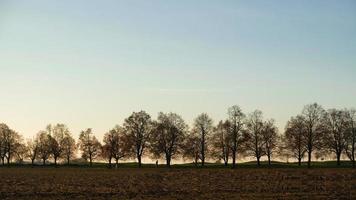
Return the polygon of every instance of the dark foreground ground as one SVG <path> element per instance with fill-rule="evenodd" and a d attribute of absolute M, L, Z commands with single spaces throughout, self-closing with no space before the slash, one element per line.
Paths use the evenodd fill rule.
<path fill-rule="evenodd" d="M 236 169 L 160 169 L 149 168 L 139 169 L 131 168 L 117 169 L 59 168 L 0 168 L 0 199 L 121 199 L 356 199 L 356 170 L 350 169 Z"/>

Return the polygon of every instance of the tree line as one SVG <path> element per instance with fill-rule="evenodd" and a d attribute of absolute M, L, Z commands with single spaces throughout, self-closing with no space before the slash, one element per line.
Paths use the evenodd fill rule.
<path fill-rule="evenodd" d="M 235 169 L 238 158 L 252 157 L 256 159 L 257 166 L 261 165 L 261 158 L 265 158 L 270 166 L 273 158 L 294 158 L 301 166 L 303 158 L 307 158 L 307 164 L 310 168 L 313 157 L 317 158 L 327 155 L 334 155 L 339 166 L 342 155 L 347 157 L 355 168 L 356 126 L 356 109 L 325 109 L 316 102 L 305 106 L 299 115 L 291 117 L 287 123 L 284 131 L 280 134 L 274 119 L 264 119 L 262 111 L 258 110 L 245 114 L 239 106 L 235 105 L 228 108 L 227 119 L 219 121 L 215 126 L 209 114 L 203 113 L 196 117 L 190 129 L 181 116 L 175 113 L 166 113 L 160 112 L 155 120 L 145 111 L 135 112 L 125 119 L 123 125 L 117 125 L 105 134 L 102 143 L 96 138 L 91 128 L 81 131 L 77 142 L 73 137 L 68 127 L 64 124 L 49 125 L 38 133 L 34 138 L 24 141 L 23 137 L 5 124 L 0 124 L 0 158 L 3 165 L 8 164 L 14 161 L 22 163 L 26 160 L 31 161 L 32 165 L 40 161 L 44 166 L 51 159 L 55 166 L 59 162 L 69 164 L 80 152 L 81 156 L 91 166 L 94 160 L 107 161 L 110 167 L 118 167 L 119 161 L 127 159 L 136 159 L 139 167 L 142 167 L 142 158 L 146 156 L 155 159 L 164 159 L 169 168 L 173 159 L 183 158 L 192 162 L 196 165 L 204 166 L 208 159 L 222 161 L 226 167 L 230 163 Z"/>

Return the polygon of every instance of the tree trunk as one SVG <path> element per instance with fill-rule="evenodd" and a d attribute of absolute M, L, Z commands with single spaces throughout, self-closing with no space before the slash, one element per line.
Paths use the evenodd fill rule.
<path fill-rule="evenodd" d="M 138 160 L 138 167 L 141 168 L 142 166 L 141 160 L 141 156 L 139 155 L 137 156 Z"/>
<path fill-rule="evenodd" d="M 170 168 L 171 166 L 171 160 L 170 156 L 167 156 L 166 161 L 167 167 Z"/>
<path fill-rule="evenodd" d="M 31 159 L 31 165 L 34 166 L 34 159 Z"/>
<path fill-rule="evenodd" d="M 71 164 L 70 163 L 70 156 L 67 156 L 67 165 Z"/>
<path fill-rule="evenodd" d="M 8 156 L 7 159 L 7 165 L 11 164 L 10 163 L 10 156 Z"/>
<path fill-rule="evenodd" d="M 301 157 L 299 157 L 298 160 L 298 166 L 301 166 Z"/>
<path fill-rule="evenodd" d="M 341 153 L 336 153 L 337 161 L 337 165 L 340 166 L 340 161 Z"/>
<path fill-rule="evenodd" d="M 112 166 L 112 163 L 111 165 L 112 161 L 112 158 L 109 158 L 109 168 L 113 167 Z"/>
<path fill-rule="evenodd" d="M 92 157 L 90 156 L 89 160 L 90 158 L 90 166 L 92 166 Z"/>
<path fill-rule="evenodd" d="M 56 167 L 57 164 L 57 157 L 54 157 L 54 163 Z"/>
<path fill-rule="evenodd" d="M 260 166 L 260 157 L 257 157 L 257 165 Z"/>
<path fill-rule="evenodd" d="M 116 168 L 118 168 L 118 159 L 115 159 L 116 164 Z"/>
<path fill-rule="evenodd" d="M 225 167 L 229 166 L 228 165 L 228 161 L 226 159 L 224 162 Z M 234 169 L 234 166 L 233 167 Z"/>
<path fill-rule="evenodd" d="M 312 167 L 311 166 L 311 151 L 308 151 L 308 168 Z"/>
<path fill-rule="evenodd" d="M 268 155 L 268 165 L 271 165 L 271 157 L 272 156 Z"/>
<path fill-rule="evenodd" d="M 46 165 L 46 159 L 43 158 L 43 165 Z"/>

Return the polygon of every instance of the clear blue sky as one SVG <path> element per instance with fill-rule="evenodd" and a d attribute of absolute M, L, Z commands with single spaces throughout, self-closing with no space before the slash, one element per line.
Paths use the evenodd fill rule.
<path fill-rule="evenodd" d="M 266 118 L 275 118 L 282 132 L 289 117 L 298 114 L 304 105 L 315 101 L 327 108 L 356 107 L 356 0 L 311 0 L 209 1 L 167 1 L 115 1 L 62 0 L 58 1 L 42 0 L 0 0 L 0 121 L 6 123 L 26 137 L 32 136 L 48 123 L 67 123 L 76 137 L 81 129 L 92 127 L 99 138 L 116 124 L 120 124 L 132 111 L 145 110 L 155 118 L 159 111 L 180 113 L 189 124 L 200 112 L 207 112 L 216 121 L 226 118 L 226 109 L 233 104 L 240 105 L 246 113 L 261 108 Z"/>

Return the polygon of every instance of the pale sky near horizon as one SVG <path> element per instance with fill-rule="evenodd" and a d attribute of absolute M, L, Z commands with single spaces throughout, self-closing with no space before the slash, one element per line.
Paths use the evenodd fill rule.
<path fill-rule="evenodd" d="M 208 1 L 174 0 L 140 1 L 113 1 L 63 0 L 59 1 L 41 0 L 0 0 L 0 122 L 4 122 L 27 138 L 32 137 L 49 123 L 66 123 L 77 139 L 79 131 L 91 127 L 99 138 L 116 124 L 121 124 L 133 111 L 146 110 L 154 119 L 159 111 L 179 113 L 190 126 L 194 118 L 202 112 L 207 112 L 216 122 L 227 117 L 227 108 L 235 104 L 240 106 L 246 114 L 256 109 L 262 110 L 265 118 L 275 118 L 282 133 L 286 120 L 300 112 L 305 104 L 317 102 L 327 108 L 356 107 L 356 0 L 308 0 L 294 1 L 290 0 Z"/>

